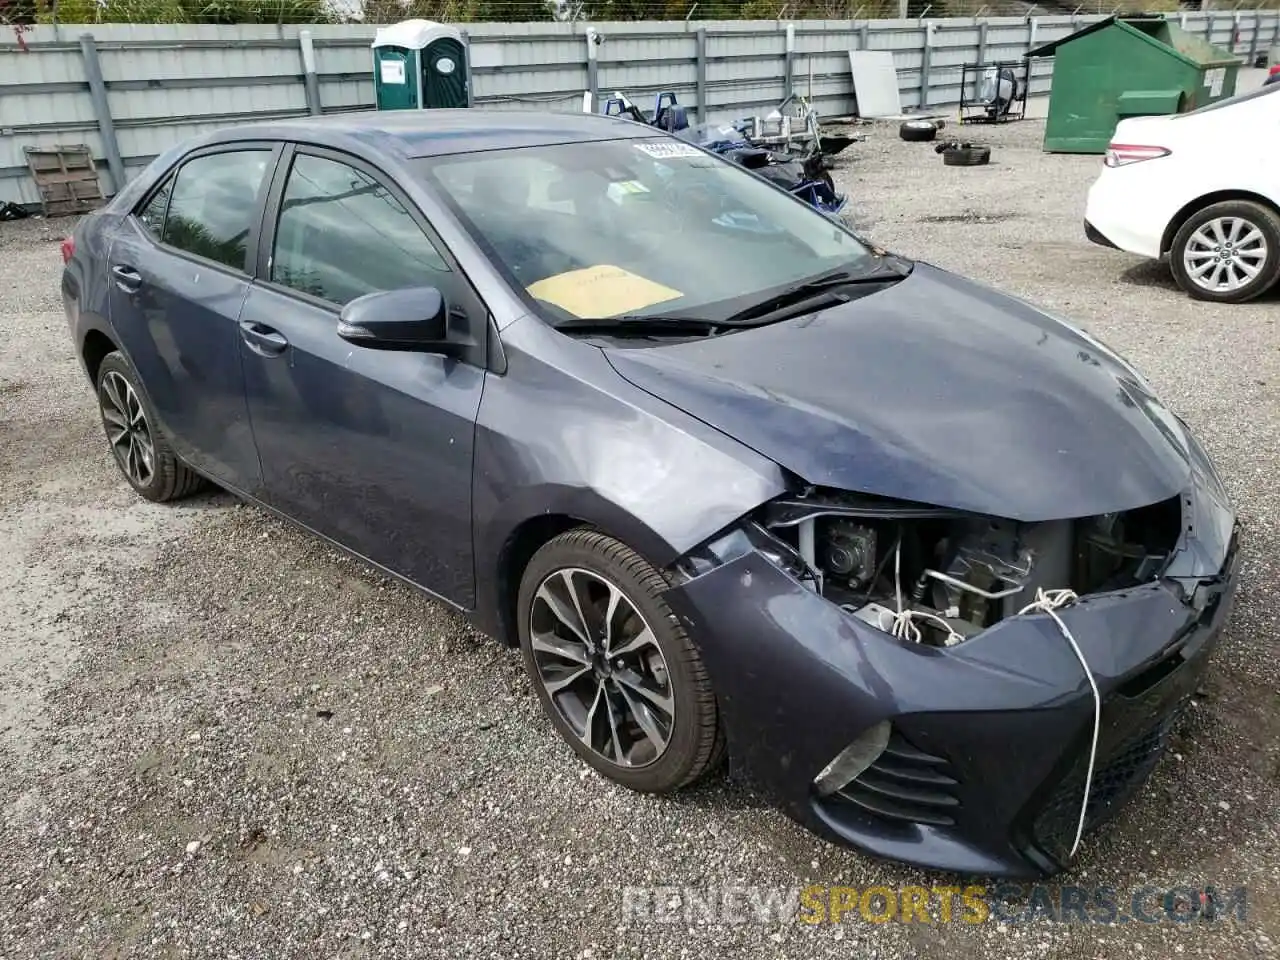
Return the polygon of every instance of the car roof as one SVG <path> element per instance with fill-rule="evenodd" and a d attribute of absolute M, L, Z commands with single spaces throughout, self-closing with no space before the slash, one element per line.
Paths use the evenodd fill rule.
<path fill-rule="evenodd" d="M 356 152 L 391 153 L 405 159 L 527 146 L 660 136 L 662 132 L 629 120 L 592 114 L 478 109 L 431 109 L 423 110 L 368 111 L 246 124 L 223 128 L 205 138 L 205 145 L 252 139 L 292 140 Z"/>

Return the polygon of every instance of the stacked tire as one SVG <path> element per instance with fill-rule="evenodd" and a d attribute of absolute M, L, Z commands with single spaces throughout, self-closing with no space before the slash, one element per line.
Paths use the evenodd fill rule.
<path fill-rule="evenodd" d="M 951 166 L 975 166 L 988 164 L 990 160 L 990 147 L 982 145 L 976 145 L 968 143 L 949 142 L 935 147 L 935 151 L 941 155 L 944 165 Z"/>

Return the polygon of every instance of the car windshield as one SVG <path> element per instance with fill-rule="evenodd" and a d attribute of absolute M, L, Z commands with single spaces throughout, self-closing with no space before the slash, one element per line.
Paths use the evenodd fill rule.
<path fill-rule="evenodd" d="M 770 293 L 838 269 L 854 278 L 880 271 L 883 258 L 858 241 L 846 228 L 742 169 L 677 140 L 665 138 L 577 143 L 445 156 L 424 161 L 425 175 L 443 194 L 479 242 L 550 323 L 571 323 L 582 319 L 680 317 L 718 320 L 738 313 L 743 306 Z"/>

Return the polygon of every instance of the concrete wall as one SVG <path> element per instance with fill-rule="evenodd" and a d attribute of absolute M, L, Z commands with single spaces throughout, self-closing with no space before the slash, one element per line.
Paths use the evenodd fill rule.
<path fill-rule="evenodd" d="M 594 29 L 606 39 L 597 48 L 596 85 L 603 93 L 619 88 L 644 103 L 661 89 L 674 89 L 681 103 L 705 109 L 707 119 L 724 119 L 756 113 L 786 96 L 788 30 L 792 33 L 790 64 L 794 91 L 807 95 L 823 116 L 838 116 L 854 109 L 847 51 L 860 48 L 893 50 L 904 107 L 955 105 L 960 99 L 961 64 L 1019 59 L 1028 48 L 1063 36 L 1098 18 L 1061 16 L 917 21 L 758 21 L 466 24 L 476 106 L 542 110 L 580 110 L 582 93 L 589 85 L 587 29 Z M 309 29 L 315 48 L 319 110 L 328 113 L 372 108 L 371 25 L 247 26 L 101 24 L 40 26 L 24 34 L 25 49 L 8 30 L 0 34 L 0 201 L 38 202 L 27 170 L 23 147 L 87 143 L 103 168 L 109 152 L 101 134 L 81 37 L 90 33 L 103 80 L 102 98 L 111 116 L 126 179 L 167 146 L 194 134 L 233 122 L 308 114 L 299 33 Z M 1280 42 L 1280 11 L 1170 14 L 1187 28 L 1244 57 Z M 1048 92 L 1052 62 L 1038 61 L 1031 84 L 1032 95 Z M 103 192 L 114 193 L 115 185 L 104 169 Z"/>

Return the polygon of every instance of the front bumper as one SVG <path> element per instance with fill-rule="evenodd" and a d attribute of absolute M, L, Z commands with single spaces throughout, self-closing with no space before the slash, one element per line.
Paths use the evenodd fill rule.
<path fill-rule="evenodd" d="M 945 649 L 901 643 L 846 614 L 753 551 L 673 588 L 668 597 L 697 639 L 716 688 L 734 765 L 800 821 L 827 838 L 878 856 L 957 873 L 1013 877 L 1047 876 L 1066 866 L 1079 808 L 1093 715 L 1093 698 L 1078 662 L 1049 616 L 1010 617 L 959 646 Z M 1199 681 L 1230 608 L 1238 575 L 1234 536 L 1217 577 L 1203 578 L 1192 599 L 1183 600 L 1184 585 L 1164 580 L 1122 592 L 1086 597 L 1059 613 L 1083 649 L 1104 699 L 1103 722 L 1088 818 L 1091 828 L 1108 819 L 1142 783 L 1162 753 L 1169 729 Z M 894 726 L 888 751 L 847 789 L 818 799 L 811 782 L 826 764 L 865 729 L 885 719 Z"/>

